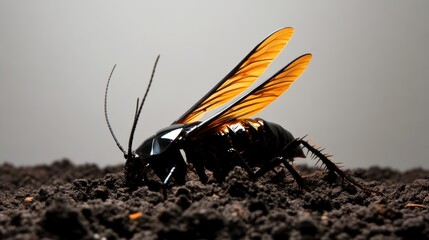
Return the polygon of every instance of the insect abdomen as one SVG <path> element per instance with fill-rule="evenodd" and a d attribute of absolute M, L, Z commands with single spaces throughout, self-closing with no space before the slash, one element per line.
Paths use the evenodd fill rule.
<path fill-rule="evenodd" d="M 254 119 L 247 119 L 232 123 L 222 127 L 217 133 L 219 135 L 224 137 L 230 143 L 230 147 L 238 151 L 246 162 L 251 166 L 257 166 L 265 163 L 273 158 L 290 142 L 294 139 L 293 135 L 278 124 L 272 123 L 259 118 Z"/>
<path fill-rule="evenodd" d="M 200 146 L 204 149 L 205 155 L 204 165 L 208 170 L 212 171 L 218 180 L 222 180 L 234 167 L 243 163 L 247 164 L 250 168 L 256 167 L 260 167 L 279 155 L 282 149 L 290 142 L 294 139 L 293 135 L 278 124 L 272 123 L 258 118 L 256 119 L 247 119 L 234 122 L 222 126 L 205 138 Z M 292 156 L 287 157 L 302 157 L 303 153 L 300 147 Z"/>

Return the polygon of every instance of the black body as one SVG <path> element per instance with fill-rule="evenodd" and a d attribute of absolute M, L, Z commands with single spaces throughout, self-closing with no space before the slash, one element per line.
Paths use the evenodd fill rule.
<path fill-rule="evenodd" d="M 173 167 L 176 167 L 172 176 L 177 184 L 184 184 L 186 173 L 190 164 L 194 167 L 202 183 L 207 181 L 206 169 L 213 172 L 214 178 L 219 182 L 223 181 L 226 175 L 236 166 L 241 166 L 248 170 L 253 171 L 254 167 L 261 168 L 273 159 L 280 156 L 291 160 L 295 157 L 305 157 L 299 144 L 285 152 L 281 152 L 285 147 L 295 139 L 291 133 L 279 125 L 259 119 L 244 119 L 220 127 L 213 131 L 195 136 L 188 136 L 188 134 L 195 124 L 176 124 L 160 131 L 154 136 L 145 141 L 141 146 L 137 148 L 136 153 L 140 158 L 131 161 L 142 161 L 139 163 L 128 163 L 128 165 L 136 165 L 145 166 L 147 163 L 162 182 L 168 175 Z M 129 181 L 135 182 L 138 179 L 131 179 L 137 177 L 143 179 L 148 177 L 137 173 L 132 173 L 136 170 L 140 172 L 142 168 L 134 168 L 128 168 L 127 174 Z M 252 172 L 249 176 L 253 177 Z"/>

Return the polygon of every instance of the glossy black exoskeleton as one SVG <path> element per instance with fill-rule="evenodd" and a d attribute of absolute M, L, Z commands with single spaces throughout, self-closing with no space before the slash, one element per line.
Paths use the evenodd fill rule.
<path fill-rule="evenodd" d="M 199 101 L 184 114 L 170 125 L 146 140 L 134 152 L 132 148 L 133 136 L 142 107 L 150 87 L 159 56 L 156 61 L 149 84 L 141 104 L 137 101 L 137 105 L 127 153 L 122 147 L 114 135 L 107 116 L 107 93 L 111 75 L 106 86 L 105 101 L 105 116 L 110 131 L 114 139 L 126 158 L 125 171 L 126 180 L 130 187 L 134 187 L 145 184 L 152 185 L 156 182 L 165 190 L 170 180 L 174 179 L 175 184 L 185 184 L 188 171 L 191 165 L 203 183 L 209 180 L 205 170 L 211 171 L 215 180 L 221 182 L 235 166 L 240 166 L 245 169 L 251 179 L 256 179 L 281 164 L 289 171 L 300 187 L 305 187 L 304 181 L 292 165 L 293 158 L 306 156 L 303 151 L 304 147 L 326 167 L 328 171 L 348 180 L 355 185 L 363 189 L 365 188 L 342 171 L 329 159 L 330 155 L 326 155 L 302 138 L 296 138 L 288 131 L 279 125 L 258 118 L 254 119 L 249 118 L 263 109 L 289 88 L 292 84 L 305 70 L 312 58 L 311 54 L 304 54 L 293 61 L 264 82 L 228 105 L 214 115 L 203 121 L 199 121 L 205 113 L 229 102 L 249 88 L 277 56 L 286 45 L 293 33 L 293 28 L 283 28 L 270 35 L 259 44 L 223 79 Z"/>
<path fill-rule="evenodd" d="M 244 167 L 252 178 L 256 178 L 260 173 L 254 173 L 252 169 L 255 167 L 261 168 L 277 157 L 283 157 L 286 159 L 291 159 L 295 157 L 305 157 L 301 147 L 297 144 L 284 149 L 290 143 L 295 140 L 291 133 L 277 124 L 268 122 L 261 119 L 246 119 L 232 122 L 213 131 L 198 135 L 194 137 L 188 137 L 194 125 L 175 124 L 163 129 L 153 136 L 144 141 L 142 145 L 136 149 L 135 153 L 138 158 L 145 159 L 145 163 L 149 163 L 149 165 L 157 176 L 165 181 L 170 172 L 176 183 L 180 184 L 184 184 L 188 165 L 192 164 L 202 182 L 208 181 L 205 169 L 212 171 L 215 179 L 220 182 L 236 165 Z M 127 172 L 131 173 L 135 168 L 128 168 Z"/>

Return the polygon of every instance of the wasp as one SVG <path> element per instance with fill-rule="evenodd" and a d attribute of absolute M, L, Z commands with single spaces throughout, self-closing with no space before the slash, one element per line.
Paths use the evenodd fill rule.
<path fill-rule="evenodd" d="M 258 118 L 251 118 L 270 104 L 286 91 L 298 79 L 308 66 L 312 58 L 310 52 L 297 58 L 259 85 L 249 90 L 252 85 L 263 73 L 288 43 L 294 31 L 290 26 L 278 30 L 267 37 L 249 52 L 244 59 L 215 86 L 187 111 L 170 125 L 144 141 L 136 150 L 132 150 L 133 138 L 137 123 L 145 100 L 149 91 L 159 57 L 157 57 L 147 89 L 141 103 L 137 102 L 127 152 L 120 144 L 112 130 L 107 114 L 107 94 L 111 77 L 115 67 L 113 68 L 106 85 L 104 106 L 106 121 L 111 134 L 118 147 L 124 154 L 126 161 L 124 169 L 126 181 L 131 186 L 138 186 L 155 182 L 160 183 L 164 191 L 171 180 L 180 185 L 185 184 L 188 169 L 192 168 L 204 184 L 208 181 L 207 171 L 211 172 L 215 181 L 222 182 L 235 166 L 241 166 L 247 173 L 251 179 L 255 180 L 270 171 L 274 171 L 280 165 L 287 169 L 300 187 L 305 188 L 304 180 L 293 165 L 294 158 L 305 158 L 304 148 L 315 158 L 322 163 L 329 172 L 349 181 L 362 189 L 367 189 L 340 169 L 335 163 L 330 160 L 331 155 L 322 153 L 322 149 L 313 146 L 304 138 L 296 138 L 287 130 L 275 123 Z M 204 114 L 222 106 L 219 111 L 201 122 Z M 243 94 L 247 89 L 249 93 Z"/>

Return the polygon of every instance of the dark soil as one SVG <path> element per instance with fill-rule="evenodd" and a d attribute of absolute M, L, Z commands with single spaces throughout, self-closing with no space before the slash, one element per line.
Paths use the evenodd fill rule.
<path fill-rule="evenodd" d="M 190 172 L 187 184 L 183 186 L 176 186 L 169 190 L 168 199 L 164 201 L 163 196 L 160 192 L 153 192 L 144 187 L 131 191 L 125 185 L 121 166 L 100 169 L 95 165 L 73 165 L 69 160 L 62 160 L 46 166 L 18 167 L 8 164 L 0 165 L 0 239 L 187 239 L 429 239 L 429 171 L 418 169 L 402 172 L 386 169 L 377 168 L 346 170 L 352 176 L 369 187 L 382 192 L 385 197 L 369 193 L 356 188 L 347 182 L 336 179 L 320 170 L 299 166 L 311 191 L 300 191 L 291 177 L 283 170 L 268 174 L 255 182 L 250 181 L 242 169 L 236 168 L 221 185 L 215 182 L 203 184 L 198 181 L 196 175 Z"/>

